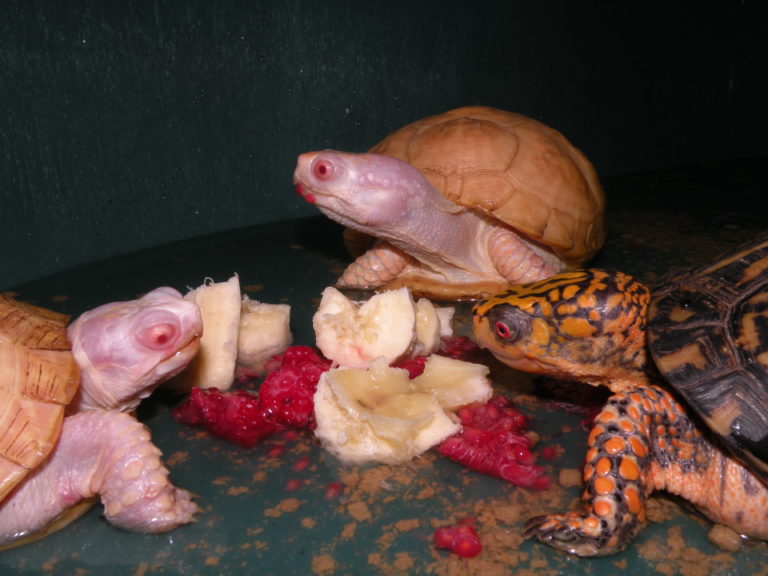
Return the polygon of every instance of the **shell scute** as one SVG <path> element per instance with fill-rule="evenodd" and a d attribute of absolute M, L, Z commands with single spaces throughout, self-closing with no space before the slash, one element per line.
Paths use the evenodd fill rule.
<path fill-rule="evenodd" d="M 45 459 L 58 441 L 66 405 L 72 400 L 79 386 L 79 369 L 71 353 L 66 330 L 68 316 L 19 302 L 6 295 L 0 295 L 0 501 L 27 475 Z"/>
<path fill-rule="evenodd" d="M 414 122 L 391 134 L 369 151 L 395 157 L 412 164 L 442 193 L 458 204 L 482 211 L 552 250 L 571 267 L 584 263 L 601 248 L 605 238 L 604 211 L 605 199 L 597 174 L 588 159 L 556 130 L 525 116 L 488 107 L 477 106 L 461 108 Z"/>
<path fill-rule="evenodd" d="M 763 478 L 768 478 L 768 232 L 705 266 L 694 270 L 663 286 L 655 292 L 650 308 L 649 347 L 658 368 L 667 381 L 703 419 L 734 453 Z"/>

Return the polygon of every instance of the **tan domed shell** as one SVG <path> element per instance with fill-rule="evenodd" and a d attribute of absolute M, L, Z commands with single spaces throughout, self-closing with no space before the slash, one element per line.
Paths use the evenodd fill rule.
<path fill-rule="evenodd" d="M 79 370 L 71 351 L 66 328 L 68 316 L 19 302 L 0 293 L 0 502 L 4 499 L 27 474 L 41 464 L 55 446 L 59 436 L 66 406 L 76 393 L 79 383 Z"/>
<path fill-rule="evenodd" d="M 587 158 L 560 133 L 539 122 L 521 115 L 492 108 L 476 106 L 460 108 L 414 122 L 396 131 L 372 148 L 371 152 L 395 157 L 413 165 L 438 189 L 454 202 L 489 214 L 538 243 L 548 247 L 569 266 L 577 266 L 589 260 L 603 245 L 605 238 L 604 211 L 605 203 L 604 194 L 595 170 Z"/>

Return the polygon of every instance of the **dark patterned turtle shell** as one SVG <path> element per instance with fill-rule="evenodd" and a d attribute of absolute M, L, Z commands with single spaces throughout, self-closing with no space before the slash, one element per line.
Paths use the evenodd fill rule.
<path fill-rule="evenodd" d="M 663 376 L 735 455 L 764 479 L 768 478 L 768 233 L 764 233 L 752 241 L 721 257 L 713 263 L 684 274 L 654 291 L 649 314 L 648 344 L 655 362 Z"/>

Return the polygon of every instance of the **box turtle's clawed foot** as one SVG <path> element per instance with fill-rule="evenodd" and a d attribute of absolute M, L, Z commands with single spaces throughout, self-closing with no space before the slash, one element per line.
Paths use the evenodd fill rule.
<path fill-rule="evenodd" d="M 532 518 L 526 522 L 524 534 L 526 538 L 534 537 L 543 543 L 568 553 L 580 556 L 601 556 L 616 553 L 623 548 L 618 538 L 604 527 L 602 522 L 595 516 L 581 516 L 577 514 L 556 514 L 547 516 L 539 516 Z"/>

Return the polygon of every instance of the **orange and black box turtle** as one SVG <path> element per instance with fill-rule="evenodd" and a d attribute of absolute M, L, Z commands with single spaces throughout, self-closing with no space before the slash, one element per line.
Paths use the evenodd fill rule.
<path fill-rule="evenodd" d="M 768 539 L 768 250 L 768 232 L 703 266 L 683 273 L 654 290 L 625 274 L 593 269 L 560 274 L 545 280 L 521 285 L 476 304 L 472 326 L 477 340 L 504 363 L 521 370 L 608 387 L 613 393 L 595 420 L 589 436 L 584 471 L 583 510 L 532 518 L 525 527 L 528 534 L 559 549 L 582 556 L 608 555 L 623 549 L 646 524 L 646 500 L 655 489 L 683 496 L 713 521 L 751 538 Z"/>

